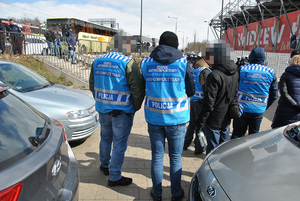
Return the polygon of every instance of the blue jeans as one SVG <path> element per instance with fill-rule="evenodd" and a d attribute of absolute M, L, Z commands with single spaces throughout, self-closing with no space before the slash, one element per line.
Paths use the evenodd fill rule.
<path fill-rule="evenodd" d="M 72 59 L 71 63 L 75 63 L 75 51 L 73 50 L 69 50 L 69 54 L 67 60 L 71 59 L 69 58 L 72 57 Z"/>
<path fill-rule="evenodd" d="M 101 138 L 100 143 L 100 159 L 102 166 L 106 168 L 110 168 L 109 180 L 114 181 L 121 179 L 122 175 L 121 176 L 122 171 L 121 170 L 124 160 L 125 151 L 127 150 L 127 145 L 128 139 L 133 123 L 133 116 L 129 116 L 121 111 L 121 114 L 116 117 L 114 117 L 108 114 L 99 113 L 99 119 L 101 127 L 101 131 L 100 134 Z"/>
<path fill-rule="evenodd" d="M 59 48 L 58 47 L 59 50 L 59 56 L 62 56 L 62 44 L 60 40 L 56 40 L 55 42 L 54 40 L 54 51 L 56 56 L 57 54 L 57 45 Z"/>
<path fill-rule="evenodd" d="M 151 168 L 151 172 L 153 187 L 153 194 L 156 196 L 161 196 L 162 194 L 163 167 L 164 167 L 163 163 L 165 150 L 165 138 L 167 138 L 169 152 L 170 164 L 170 172 L 171 188 L 171 192 L 173 196 L 179 196 L 181 193 L 181 187 L 182 165 L 182 161 L 181 156 L 183 148 L 186 126 L 185 124 L 176 125 L 172 126 L 158 126 L 152 125 L 148 123 L 148 130 L 150 138 L 152 154 Z"/>
<path fill-rule="evenodd" d="M 53 55 L 53 42 L 47 41 L 48 47 L 46 50 L 46 54 L 48 55 L 50 55 L 48 54 Z M 50 53 L 48 52 L 50 49 Z"/>
<path fill-rule="evenodd" d="M 244 112 L 242 116 L 240 118 L 236 119 L 233 120 L 233 132 L 231 138 L 232 139 L 244 136 L 249 126 L 249 130 L 248 133 L 251 134 L 259 132 L 260 127 L 263 117 L 263 113 L 248 113 Z"/>
<path fill-rule="evenodd" d="M 229 140 L 230 125 L 229 125 L 226 127 L 221 129 L 212 127 L 207 124 L 205 124 L 204 127 L 204 133 L 206 137 L 207 140 L 206 155 L 210 153 L 210 151 L 217 147 L 218 146 L 222 143 Z"/>

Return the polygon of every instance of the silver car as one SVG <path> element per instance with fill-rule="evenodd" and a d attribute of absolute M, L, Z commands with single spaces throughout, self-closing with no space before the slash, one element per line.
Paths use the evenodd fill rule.
<path fill-rule="evenodd" d="M 193 176 L 190 187 L 188 200 L 192 201 L 228 201 L 226 200 L 238 201 L 242 200 L 245 201 L 262 200 L 266 201 L 281 200 L 298 201 L 300 197 L 300 193 L 299 189 L 300 183 L 300 122 L 276 129 L 266 131 L 225 142 L 210 153 L 205 159 L 201 167 Z"/>
<path fill-rule="evenodd" d="M 91 135 L 99 126 L 99 119 L 98 114 L 95 109 L 95 101 L 92 95 L 79 90 L 50 82 L 43 77 L 22 65 L 11 62 L 4 61 L 0 61 L 0 82 L 11 86 L 10 92 L 19 97 L 44 114 L 61 122 L 65 129 L 68 141 L 81 140 L 85 139 Z"/>
<path fill-rule="evenodd" d="M 66 201 L 74 201 L 78 200 L 79 181 L 78 164 L 76 159 L 67 141 L 63 127 L 57 120 L 51 119 L 41 113 L 25 102 L 9 92 L 8 87 L 0 83 L 0 179 L 0 201 L 14 200 L 25 201 L 51 201 L 55 200 Z"/>

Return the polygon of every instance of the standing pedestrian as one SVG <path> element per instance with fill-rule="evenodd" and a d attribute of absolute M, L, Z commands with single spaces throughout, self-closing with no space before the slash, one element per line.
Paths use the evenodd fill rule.
<path fill-rule="evenodd" d="M 144 88 L 144 84 L 138 64 L 128 57 L 120 55 L 114 52 L 110 52 L 101 56 L 94 61 L 91 70 L 89 83 L 90 85 L 90 89 L 93 93 L 96 100 L 96 109 L 99 113 L 99 119 L 101 127 L 100 154 L 100 160 L 101 164 L 100 169 L 105 175 L 109 175 L 108 186 L 124 186 L 132 184 L 132 179 L 122 176 L 122 167 L 128 139 L 132 126 L 135 112 L 139 110 L 143 101 L 145 93 Z"/>
<path fill-rule="evenodd" d="M 232 103 L 237 101 L 238 80 L 239 76 L 237 72 L 236 65 L 230 58 L 229 46 L 223 41 L 218 41 L 218 42 L 210 44 L 206 48 L 205 56 L 208 63 L 212 65 L 212 72 L 208 76 L 206 82 L 206 88 L 204 92 L 204 97 L 203 102 L 202 109 L 197 120 L 196 126 L 197 134 L 202 128 L 207 139 L 206 156 L 209 152 L 222 143 L 229 140 L 230 125 L 231 121 L 231 117 L 229 114 L 229 108 Z"/>
<path fill-rule="evenodd" d="M 75 57 L 76 45 L 76 41 L 74 37 L 72 35 L 72 27 L 70 27 L 66 34 L 67 38 L 68 50 L 69 52 L 67 60 L 68 62 L 71 56 L 71 59 L 72 57 L 71 64 L 75 64 Z"/>
<path fill-rule="evenodd" d="M 273 102 L 277 99 L 278 95 L 278 85 L 277 78 L 273 69 L 265 65 L 264 66 L 265 58 L 265 52 L 263 48 L 259 47 L 256 47 L 251 50 L 249 57 L 249 64 L 244 65 L 239 68 L 240 79 L 239 84 L 239 89 L 238 93 L 239 103 L 244 107 L 244 112 L 241 117 L 233 120 L 233 130 L 231 138 L 232 139 L 239 137 L 244 136 L 248 129 L 248 134 L 251 134 L 259 132 L 260 127 L 263 117 L 263 115 L 266 109 L 271 106 Z"/>
<path fill-rule="evenodd" d="M 59 58 L 63 57 L 62 56 L 62 42 L 61 44 L 62 38 L 62 31 L 60 26 L 57 26 L 55 31 L 54 32 L 55 39 L 54 42 L 54 52 L 56 57 L 58 55 Z"/>
<path fill-rule="evenodd" d="M 194 154 L 197 155 L 201 154 L 205 151 L 205 147 L 202 147 L 200 143 L 198 135 L 195 131 L 196 125 L 196 121 L 201 110 L 203 101 L 204 93 L 203 91 L 205 87 L 206 78 L 211 71 L 208 64 L 206 62 L 201 56 L 199 59 L 194 62 L 193 67 L 193 71 L 195 86 L 196 90 L 195 95 L 190 98 L 190 119 L 185 138 L 183 150 L 187 150 L 191 143 L 194 138 L 194 139 L 195 149 Z M 194 137 L 194 133 L 195 135 L 195 139 Z"/>
<path fill-rule="evenodd" d="M 186 124 L 189 120 L 189 102 L 188 98 L 195 94 L 192 70 L 187 64 L 187 60 L 178 49 L 178 39 L 176 34 L 167 30 L 160 36 L 159 45 L 152 52 L 149 57 L 144 58 L 141 64 L 142 73 L 146 83 L 145 116 L 147 122 L 150 139 L 152 155 L 151 168 L 151 172 L 153 188 L 151 194 L 154 200 L 161 200 L 162 196 L 162 183 L 164 171 L 163 165 L 163 161 L 165 150 L 165 139 L 167 139 L 170 159 L 170 176 L 172 200 L 181 200 L 184 196 L 184 191 L 181 187 L 182 165 L 181 157 L 186 129 Z"/>
<path fill-rule="evenodd" d="M 300 87 L 299 89 L 300 83 L 300 51 L 292 53 L 296 54 L 290 59 L 289 66 L 285 70 L 285 71 L 281 76 L 279 83 L 279 90 L 281 95 L 278 104 L 273 120 L 271 127 L 274 129 L 275 128 L 287 125 L 295 122 L 300 121 Z"/>
<path fill-rule="evenodd" d="M 45 37 L 48 45 L 48 48 L 46 50 L 46 54 L 49 55 L 49 53 L 52 57 L 54 55 L 53 51 L 53 47 L 55 38 L 53 31 L 53 27 L 49 27 L 44 34 Z M 48 52 L 50 49 L 50 53 Z"/>
<path fill-rule="evenodd" d="M 11 45 L 12 45 L 12 50 L 14 55 L 17 54 L 18 50 L 18 38 L 20 37 L 21 31 L 19 27 L 15 24 L 14 23 L 13 19 L 10 19 L 9 21 L 9 25 L 7 27 L 7 31 L 9 32 Z"/>

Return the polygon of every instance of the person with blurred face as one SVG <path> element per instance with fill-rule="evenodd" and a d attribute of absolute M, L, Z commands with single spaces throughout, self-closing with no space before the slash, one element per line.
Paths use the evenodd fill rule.
<path fill-rule="evenodd" d="M 196 129 L 197 133 L 203 129 L 205 135 L 207 140 L 206 154 L 209 154 L 211 150 L 218 146 L 223 142 L 229 140 L 229 134 L 230 128 L 231 118 L 229 114 L 229 106 L 232 102 L 237 101 L 237 97 L 238 81 L 239 76 L 237 72 L 236 65 L 230 58 L 230 54 L 228 45 L 223 41 L 217 41 L 219 42 L 207 44 L 205 55 L 207 62 L 212 65 L 212 71 L 207 77 L 206 84 L 206 88 L 204 92 L 204 97 L 203 102 L 202 109 L 200 113 L 196 122 Z"/>

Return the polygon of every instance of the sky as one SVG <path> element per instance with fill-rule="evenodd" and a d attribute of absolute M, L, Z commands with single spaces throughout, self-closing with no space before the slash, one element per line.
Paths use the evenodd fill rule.
<path fill-rule="evenodd" d="M 217 15 L 221 10 L 222 4 L 222 0 L 137 0 L 59 0 L 47 0 L 43 1 L 35 0 L 0 0 L 0 18 L 38 18 L 42 21 L 45 21 L 47 17 L 74 17 L 85 20 L 92 18 L 115 18 L 120 28 L 129 34 L 127 35 L 140 35 L 141 23 L 141 11 L 142 13 L 142 35 L 147 37 L 159 39 L 160 35 L 165 31 L 172 31 L 177 33 L 179 41 L 179 47 L 186 46 L 187 42 L 201 42 L 207 40 L 214 40 L 215 38 L 211 29 L 205 21 L 209 21 Z M 231 0 L 224 0 L 224 7 L 227 3 Z"/>

